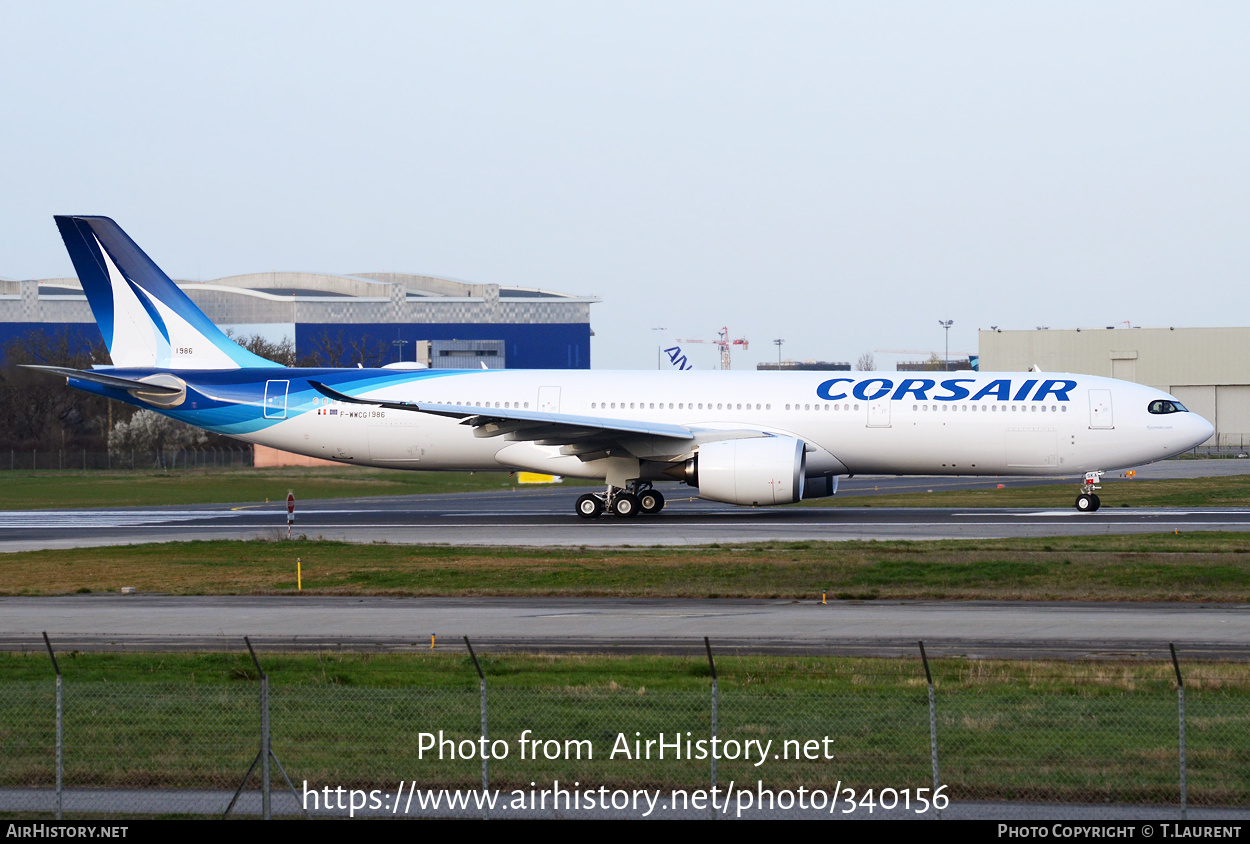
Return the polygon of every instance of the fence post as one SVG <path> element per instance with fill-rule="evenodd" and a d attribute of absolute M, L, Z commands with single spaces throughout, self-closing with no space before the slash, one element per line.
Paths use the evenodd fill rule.
<path fill-rule="evenodd" d="M 489 753 L 485 751 L 488 746 L 487 697 L 487 683 L 468 636 L 463 637 L 480 680 L 480 715 L 481 735 L 483 752 L 481 761 L 482 765 L 483 819 L 489 819 L 489 802 L 487 795 L 489 786 L 488 771 L 488 763 Z"/>
<path fill-rule="evenodd" d="M 1182 822 L 1186 820 L 1187 812 L 1187 774 L 1185 698 L 1183 681 L 1174 645 L 1169 642 L 1169 647 L 1176 677 L 1178 696 L 1179 744 L 1180 804 L 1180 817 Z"/>
<path fill-rule="evenodd" d="M 55 749 L 56 763 L 55 767 L 56 785 L 56 805 L 55 816 L 58 821 L 62 820 L 63 798 L 63 690 L 62 677 L 57 660 L 46 631 L 42 635 L 55 671 Z"/>
<path fill-rule="evenodd" d="M 712 677 L 711 696 L 711 735 L 714 746 L 718 733 L 718 679 L 713 657 L 710 647 L 709 639 L 705 635 L 704 640 L 706 652 Z M 717 787 L 717 763 L 716 754 L 711 754 L 711 765 L 710 772 L 712 792 L 713 796 Z M 716 820 L 717 814 L 713 799 L 711 807 L 711 819 Z"/>
<path fill-rule="evenodd" d="M 940 785 L 938 748 L 937 739 L 936 709 L 934 685 L 922 639 L 918 642 L 925 672 L 928 690 L 931 761 L 933 780 L 933 792 L 935 796 Z M 941 818 L 941 811 L 935 809 L 937 818 Z"/>

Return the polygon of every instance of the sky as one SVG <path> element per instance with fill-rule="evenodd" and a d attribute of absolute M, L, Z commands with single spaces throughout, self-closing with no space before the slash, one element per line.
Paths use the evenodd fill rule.
<path fill-rule="evenodd" d="M 777 358 L 777 338 L 785 358 L 853 361 L 870 350 L 944 351 L 941 320 L 950 319 L 951 355 L 976 351 L 977 329 L 1133 325 L 1247 325 L 1250 311 L 1250 4 L 1126 2 L 688 2 L 48 3 L 0 1 L 0 278 L 42 278 L 74 274 L 51 217 L 59 212 L 113 216 L 173 278 L 205 279 L 261 270 L 396 271 L 594 295 L 592 365 L 606 369 L 655 367 L 657 340 L 714 339 L 722 326 L 751 345 L 734 351 L 734 369 Z M 716 365 L 713 346 L 688 347 L 700 369 Z"/>

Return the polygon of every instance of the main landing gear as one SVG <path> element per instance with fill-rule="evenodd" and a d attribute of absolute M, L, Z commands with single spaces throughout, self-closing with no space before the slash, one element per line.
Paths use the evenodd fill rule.
<path fill-rule="evenodd" d="M 580 517 L 588 519 L 597 518 L 607 510 L 617 517 L 630 518 L 639 514 L 646 515 L 653 515 L 660 512 L 666 503 L 661 493 L 653 489 L 650 482 L 633 481 L 628 489 L 609 486 L 605 493 L 590 493 L 580 496 L 577 500 L 575 510 Z"/>
<path fill-rule="evenodd" d="M 1101 488 L 1099 482 L 1104 474 L 1103 471 L 1086 472 L 1081 494 L 1077 498 L 1075 504 L 1077 510 L 1081 512 L 1093 512 L 1099 509 L 1101 503 L 1096 491 Z"/>

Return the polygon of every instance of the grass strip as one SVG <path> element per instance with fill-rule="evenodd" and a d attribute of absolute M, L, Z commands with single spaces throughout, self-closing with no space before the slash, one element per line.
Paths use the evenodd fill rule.
<path fill-rule="evenodd" d="M 955 541 L 781 542 L 684 548 L 520 548 L 366 545 L 321 541 L 206 541 L 21 552 L 3 555 L 0 595 L 45 595 L 115 591 L 130 585 L 143 592 L 191 595 L 296 593 L 296 557 L 302 560 L 304 595 L 689 597 L 694 598 L 813 598 L 825 591 L 834 599 L 1073 600 L 1247 602 L 1250 598 L 1250 533 L 1193 533 L 1179 534 Z"/>
<path fill-rule="evenodd" d="M 1031 485 L 1028 478 L 1001 477 L 987 480 L 987 488 L 956 490 L 937 488 L 932 492 L 861 494 L 815 499 L 802 502 L 800 506 L 831 507 L 930 507 L 955 508 L 1012 507 L 1041 507 L 1072 508 L 1079 491 L 1080 478 L 1073 477 L 1070 484 Z M 1106 478 L 1099 494 L 1103 507 L 1250 507 L 1250 474 L 1214 477 L 1150 480 Z"/>
<path fill-rule="evenodd" d="M 12 510 L 238 503 L 243 504 L 284 501 L 291 490 L 298 500 L 391 496 L 507 490 L 521 487 L 517 478 L 505 472 L 489 473 L 408 471 L 345 466 L 332 468 L 198 469 L 163 471 L 8 471 L 0 488 L 0 509 Z M 565 484 L 577 485 L 582 482 L 566 478 Z"/>
<path fill-rule="evenodd" d="M 1168 804 L 1176 800 L 1176 701 L 1169 663 L 1029 661 L 934 660 L 942 769 L 952 800 L 1018 800 Z M 661 788 L 707 787 L 707 761 L 610 758 L 618 734 L 708 736 L 711 680 L 702 658 L 539 655 L 487 656 L 491 737 L 509 744 L 509 758 L 491 762 L 492 786 L 525 789 L 530 782 Z M 477 738 L 480 709 L 477 678 L 466 657 L 446 654 L 335 654 L 263 654 L 269 676 L 274 748 L 297 783 L 383 789 L 401 779 L 429 786 L 472 788 L 481 781 L 477 760 L 420 758 L 418 733 L 442 730 L 455 741 Z M 256 749 L 256 682 L 249 660 L 241 654 L 74 654 L 65 656 L 66 780 L 68 787 L 170 788 L 233 787 Z M 720 779 L 780 788 L 885 787 L 915 789 L 929 780 L 928 707 L 919 660 L 764 656 L 718 658 L 720 739 L 740 742 L 832 739 L 833 759 L 722 760 Z M 1245 663 L 1186 663 L 1191 805 L 1243 805 L 1250 797 L 1250 671 Z M 53 778 L 51 676 L 45 655 L 0 655 L 0 786 L 47 786 Z M 519 759 L 519 740 L 526 729 L 537 739 L 589 741 L 594 752 L 579 759 Z"/>
<path fill-rule="evenodd" d="M 0 510 L 209 504 L 220 503 L 253 504 L 285 500 L 289 490 L 300 500 L 373 497 L 503 490 L 521 488 L 517 478 L 506 473 L 483 473 L 408 471 L 346 466 L 329 468 L 199 469 L 165 471 L 9 471 L 0 487 Z M 986 478 L 987 488 L 927 492 L 842 495 L 806 501 L 797 506 L 834 507 L 1072 507 L 1079 479 L 1063 485 L 1031 485 L 1029 478 Z M 1155 480 L 1107 479 L 1101 494 L 1104 507 L 1145 507 L 1250 506 L 1250 474 L 1243 476 Z M 570 508 L 575 495 L 572 487 L 597 486 L 601 483 L 565 478 Z M 661 491 L 679 497 L 690 493 L 687 488 L 665 484 Z"/>

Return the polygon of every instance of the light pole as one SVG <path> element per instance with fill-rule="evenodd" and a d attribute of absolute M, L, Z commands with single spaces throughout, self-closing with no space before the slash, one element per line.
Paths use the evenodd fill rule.
<path fill-rule="evenodd" d="M 397 340 L 392 341 L 392 345 L 396 347 L 397 353 L 397 361 L 402 362 L 403 360 L 403 348 L 409 341 L 398 338 L 398 328 L 397 331 Z"/>
<path fill-rule="evenodd" d="M 661 370 L 661 352 L 663 344 L 663 335 L 661 334 L 659 343 L 657 346 L 657 370 Z M 667 327 L 652 327 L 651 330 L 654 331 L 663 332 L 667 331 Z"/>
<path fill-rule="evenodd" d="M 784 339 L 774 339 L 773 342 L 778 348 L 778 363 L 780 369 L 781 359 L 781 348 L 784 342 Z"/>
<path fill-rule="evenodd" d="M 945 329 L 946 337 L 945 348 L 944 371 L 949 371 L 949 329 L 953 324 L 953 320 L 939 320 L 939 324 Z"/>

